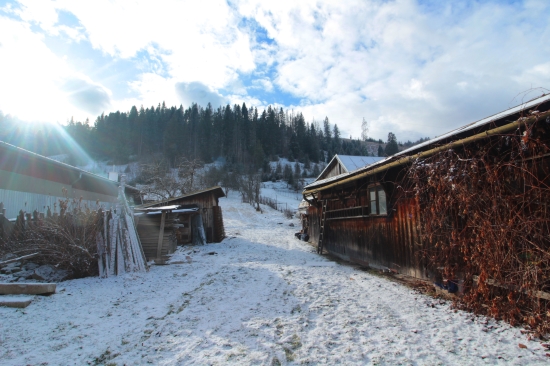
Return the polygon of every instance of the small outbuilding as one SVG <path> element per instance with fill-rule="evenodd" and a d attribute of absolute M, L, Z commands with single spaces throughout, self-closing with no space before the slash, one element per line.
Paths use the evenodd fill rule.
<path fill-rule="evenodd" d="M 175 252 L 176 246 L 191 243 L 198 244 L 202 243 L 221 242 L 225 236 L 222 213 L 218 198 L 225 197 L 222 187 L 216 186 L 207 189 L 176 197 L 143 205 L 136 207 L 136 218 L 139 236 L 146 256 L 148 260 L 161 257 Z"/>

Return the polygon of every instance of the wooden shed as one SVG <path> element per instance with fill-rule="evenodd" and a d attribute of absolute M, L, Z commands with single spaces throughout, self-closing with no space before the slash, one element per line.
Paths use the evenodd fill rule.
<path fill-rule="evenodd" d="M 218 198 L 225 196 L 221 187 L 217 186 L 203 190 L 157 202 L 147 204 L 135 207 L 137 212 L 142 212 L 138 217 L 138 231 L 145 254 L 148 260 L 172 253 L 178 245 L 194 242 L 200 242 L 203 238 L 205 242 L 221 242 L 225 236 L 222 213 Z"/>
<path fill-rule="evenodd" d="M 135 216 L 137 224 L 137 231 L 147 260 L 158 259 L 175 251 L 177 246 L 193 242 L 195 244 L 204 244 L 206 241 L 200 211 L 197 205 L 171 205 L 166 206 L 143 208 L 136 208 L 136 212 Z"/>

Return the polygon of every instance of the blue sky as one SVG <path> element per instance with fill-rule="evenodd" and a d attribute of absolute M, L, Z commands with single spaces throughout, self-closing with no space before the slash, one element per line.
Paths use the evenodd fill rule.
<path fill-rule="evenodd" d="M 112 0 L 79 1 L 63 0 L 0 0 L 0 111 L 26 120 L 64 123 L 71 118 L 93 121 L 99 114 L 118 110 L 127 111 L 134 105 L 152 106 L 164 101 L 169 105 L 211 102 L 213 106 L 240 103 L 265 109 L 268 105 L 302 112 L 308 121 L 321 121 L 327 116 L 332 123 L 337 123 L 344 137 L 359 138 L 363 117 L 369 122 L 370 136 L 384 139 L 391 130 L 402 141 L 425 136 L 431 137 L 521 103 L 550 89 L 550 2 L 546 0 L 505 1 L 420 1 L 416 0 L 284 1 L 187 1 L 165 0 L 150 1 Z"/>

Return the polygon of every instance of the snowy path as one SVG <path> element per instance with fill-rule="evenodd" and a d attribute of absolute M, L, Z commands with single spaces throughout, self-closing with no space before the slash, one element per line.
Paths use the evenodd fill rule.
<path fill-rule="evenodd" d="M 7 365 L 153 364 L 158 365 L 189 364 L 335 364 L 402 364 L 421 365 L 546 364 L 548 360 L 539 343 L 527 341 L 517 329 L 465 313 L 451 311 L 448 306 L 403 286 L 346 265 L 337 264 L 315 254 L 314 248 L 294 238 L 296 220 L 284 219 L 281 213 L 268 208 L 261 214 L 238 202 L 234 194 L 221 200 L 227 237 L 222 243 L 192 248 L 188 247 L 174 255 L 172 260 L 186 263 L 152 267 L 149 273 L 128 275 L 104 280 L 94 278 L 63 282 L 54 296 L 37 298 L 28 308 L 20 310 L 0 308 L 0 364 Z M 518 348 L 519 342 L 528 345 L 526 349 Z M 187 264 L 186 255 L 193 261 Z"/>

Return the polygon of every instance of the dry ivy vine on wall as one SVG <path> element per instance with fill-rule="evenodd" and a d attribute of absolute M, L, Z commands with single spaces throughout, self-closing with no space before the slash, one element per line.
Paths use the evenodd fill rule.
<path fill-rule="evenodd" d="M 420 205 L 422 220 L 421 237 L 427 248 L 423 254 L 428 265 L 446 278 L 464 278 L 464 295 L 460 301 L 465 308 L 506 320 L 513 324 L 524 323 L 540 334 L 550 332 L 550 301 L 540 296 L 539 290 L 550 294 L 550 156 L 549 151 L 550 121 L 542 119 L 535 123 L 510 133 L 491 137 L 459 148 L 450 149 L 413 164 L 406 177 L 409 192 L 414 192 Z"/>

